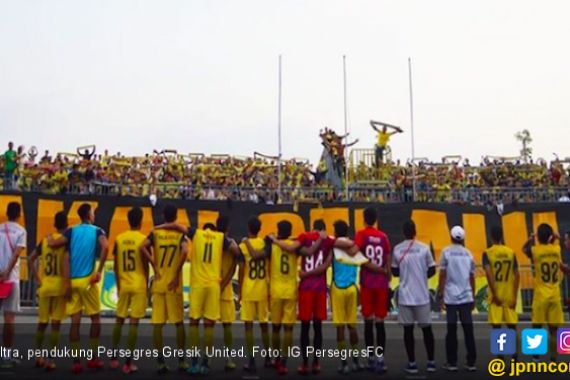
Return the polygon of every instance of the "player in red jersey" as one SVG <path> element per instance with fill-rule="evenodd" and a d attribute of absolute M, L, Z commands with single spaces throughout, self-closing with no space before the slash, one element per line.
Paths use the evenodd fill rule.
<path fill-rule="evenodd" d="M 386 340 L 384 321 L 388 311 L 388 305 L 390 274 L 390 254 L 391 248 L 389 240 L 386 234 L 375 227 L 377 220 L 377 213 L 374 208 L 368 207 L 363 212 L 365 228 L 357 232 L 355 239 L 356 244 L 370 261 L 361 267 L 360 278 L 360 291 L 362 315 L 365 321 L 365 343 L 367 347 L 374 347 L 374 322 L 376 326 L 376 346 L 381 348 L 384 353 Z M 379 373 L 384 373 L 386 369 L 383 356 L 378 358 L 368 358 L 369 370 Z"/>
<path fill-rule="evenodd" d="M 303 363 L 298 369 L 298 374 L 305 375 L 309 373 L 309 360 L 306 349 L 310 341 L 310 326 L 312 320 L 314 332 L 313 347 L 317 350 L 322 349 L 322 321 L 327 320 L 327 306 L 326 302 L 327 292 L 327 285 L 326 274 L 327 268 L 331 265 L 333 257 L 332 251 L 333 247 L 348 249 L 355 245 L 351 242 L 337 241 L 333 238 L 326 235 L 326 226 L 323 220 L 319 219 L 314 221 L 312 231 L 300 234 L 294 242 L 288 243 L 281 241 L 275 241 L 281 248 L 290 251 L 298 251 L 302 256 L 301 269 L 299 273 L 300 281 L 298 294 L 299 306 L 298 315 L 301 322 L 301 351 L 303 358 Z M 312 365 L 312 372 L 316 374 L 320 373 L 321 369 L 318 357 L 314 357 Z"/>

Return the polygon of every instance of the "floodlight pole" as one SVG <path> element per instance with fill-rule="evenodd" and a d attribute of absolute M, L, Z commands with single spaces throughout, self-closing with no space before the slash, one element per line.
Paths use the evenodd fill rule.
<path fill-rule="evenodd" d="M 343 149 L 345 162 L 345 198 L 348 202 L 349 199 L 348 182 L 349 175 L 348 177 L 348 166 L 347 153 L 346 148 L 348 144 L 348 128 L 347 105 L 347 82 L 346 59 L 346 55 L 343 55 L 343 89 L 344 111 L 344 130 L 345 138 L 344 140 L 345 148 Z"/>
<path fill-rule="evenodd" d="M 282 149 L 282 136 L 281 132 L 282 124 L 282 57 L 280 53 L 278 61 L 278 157 L 277 161 L 278 165 L 278 195 L 277 204 L 281 201 L 281 190 L 282 185 L 281 180 L 281 171 Z"/>
<path fill-rule="evenodd" d="M 413 197 L 413 201 L 417 200 L 416 199 L 416 181 L 415 158 L 415 150 L 414 127 L 414 117 L 413 96 L 412 73 L 412 64 L 410 56 L 408 59 L 409 87 L 409 92 L 410 114 L 411 140 L 412 168 L 412 175 Z"/>

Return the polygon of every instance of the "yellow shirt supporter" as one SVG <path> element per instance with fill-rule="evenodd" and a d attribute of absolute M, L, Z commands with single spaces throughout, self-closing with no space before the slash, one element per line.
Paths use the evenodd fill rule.
<path fill-rule="evenodd" d="M 43 239 L 41 243 L 38 254 L 42 257 L 40 269 L 41 286 L 38 291 L 38 295 L 41 297 L 49 297 L 64 296 L 64 289 L 63 266 L 64 262 L 65 246 L 57 249 L 50 248 L 47 243 L 47 239 Z M 59 239 L 62 235 L 58 233 L 52 235 L 54 240 Z"/>
<path fill-rule="evenodd" d="M 384 147 L 387 146 L 388 143 L 390 138 L 390 134 L 386 132 L 380 131 L 378 133 L 378 143 L 377 141 L 378 146 Z"/>
<path fill-rule="evenodd" d="M 239 246 L 243 258 L 244 268 L 244 278 L 243 278 L 241 299 L 244 301 L 258 301 L 267 300 L 268 294 L 268 274 L 269 269 L 268 260 L 265 258 L 257 260 L 253 259 L 245 243 L 241 243 Z M 265 251 L 265 241 L 261 238 L 253 238 L 248 240 L 255 250 L 261 251 Z"/>
<path fill-rule="evenodd" d="M 121 292 L 138 293 L 145 293 L 147 288 L 147 277 L 148 269 L 144 263 L 139 249 L 146 237 L 140 231 L 130 230 L 118 235 L 115 243 L 114 254 L 117 266 L 117 271 L 116 275 L 119 279 Z"/>
<path fill-rule="evenodd" d="M 563 279 L 563 275 L 560 269 L 560 264 L 562 260 L 561 255 L 561 249 L 559 245 L 555 244 L 540 244 L 532 247 L 531 249 L 535 275 L 534 276 L 534 299 L 537 301 L 557 301 L 561 300 L 561 296 L 560 285 Z"/>
<path fill-rule="evenodd" d="M 184 235 L 178 231 L 174 231 L 158 229 L 152 232 L 148 238 L 152 245 L 155 259 L 159 274 L 159 278 L 153 282 L 152 293 L 168 293 L 168 284 L 175 279 L 176 271 L 180 257 L 181 246 L 184 239 Z M 179 281 L 179 288 L 174 292 L 182 293 L 182 281 Z"/>
<path fill-rule="evenodd" d="M 270 293 L 271 299 L 296 299 L 298 286 L 297 281 L 297 254 L 294 252 L 290 252 L 283 250 L 276 244 L 271 244 L 270 269 L 271 280 L 270 283 Z"/>

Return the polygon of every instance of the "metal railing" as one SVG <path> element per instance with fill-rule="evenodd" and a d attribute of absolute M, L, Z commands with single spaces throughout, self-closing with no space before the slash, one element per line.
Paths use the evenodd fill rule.
<path fill-rule="evenodd" d="M 489 187 L 426 189 L 421 187 L 417 188 L 414 200 L 412 187 L 396 187 L 383 183 L 372 182 L 368 184 L 349 184 L 348 189 L 348 201 L 391 203 L 415 202 L 473 204 L 478 205 L 503 203 L 556 202 L 569 198 L 570 187 Z M 31 183 L 20 187 L 15 191 L 26 191 L 56 194 L 90 194 L 104 196 L 140 196 L 144 197 L 154 194 L 161 198 L 203 200 L 224 200 L 228 199 L 266 203 L 277 203 L 277 188 L 245 186 L 215 186 L 191 184 L 182 182 L 174 183 L 131 183 L 90 181 L 48 187 Z M 329 186 L 314 185 L 310 187 L 281 187 L 280 203 L 292 203 L 302 201 L 346 201 L 346 195 L 342 189 L 334 189 Z"/>

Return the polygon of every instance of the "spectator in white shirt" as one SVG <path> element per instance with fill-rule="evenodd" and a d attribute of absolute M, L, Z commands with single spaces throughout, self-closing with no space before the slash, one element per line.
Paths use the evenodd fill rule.
<path fill-rule="evenodd" d="M 450 231 L 452 244 L 442 250 L 440 264 L 440 273 L 438 291 L 438 295 L 443 308 L 447 310 L 447 326 L 446 345 L 447 363 L 443 366 L 446 370 L 454 372 L 458 370 L 457 363 L 457 348 L 458 344 L 457 331 L 458 315 L 463 329 L 467 354 L 465 369 L 472 372 L 476 370 L 475 364 L 476 354 L 472 315 L 475 297 L 475 264 L 471 252 L 464 247 L 465 232 L 461 226 L 454 226 Z"/>
<path fill-rule="evenodd" d="M 409 363 L 405 369 L 406 373 L 415 374 L 419 373 L 415 358 L 414 339 L 414 326 L 416 322 L 422 330 L 428 359 L 426 372 L 436 372 L 436 365 L 434 359 L 434 349 L 435 343 L 431 323 L 431 306 L 428 283 L 428 278 L 435 276 L 435 263 L 429 246 L 416 240 L 416 227 L 414 221 L 410 220 L 404 223 L 403 227 L 404 241 L 394 247 L 391 265 L 391 269 L 393 276 L 401 278 L 398 290 L 398 304 L 399 310 L 398 319 L 404 330 L 404 341 Z"/>
<path fill-rule="evenodd" d="M 20 254 L 26 247 L 26 243 L 27 237 L 26 230 L 17 223 L 21 215 L 21 205 L 15 202 L 10 202 L 7 207 L 7 213 L 8 221 L 0 225 L 0 283 L 11 283 L 12 288 L 9 295 L 5 298 L 0 300 L 0 310 L 4 313 L 3 338 L 3 346 L 9 348 L 13 347 L 15 315 L 20 309 L 20 281 L 19 258 Z M 15 362 L 9 358 L 3 357 L 0 366 L 3 368 L 10 368 L 14 366 Z"/>

